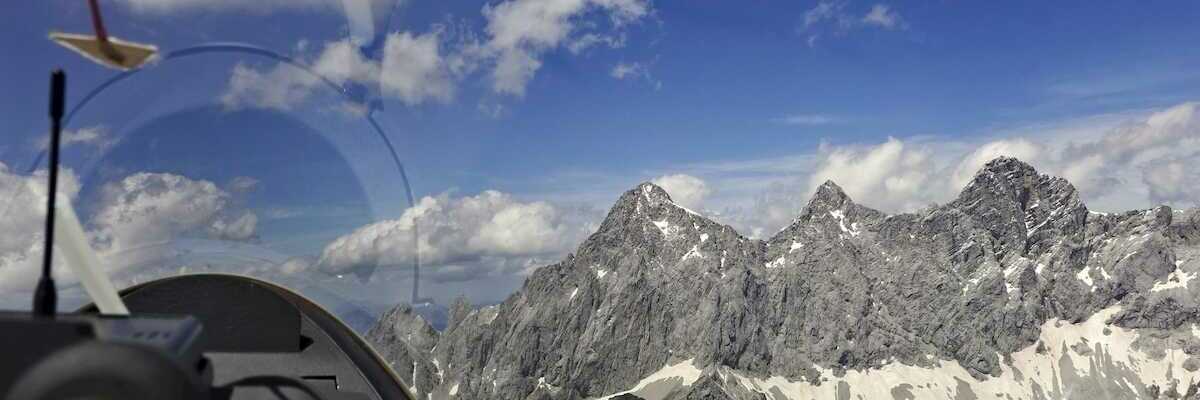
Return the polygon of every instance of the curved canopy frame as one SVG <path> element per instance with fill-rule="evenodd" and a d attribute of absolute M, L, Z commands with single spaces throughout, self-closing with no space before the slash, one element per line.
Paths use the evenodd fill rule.
<path fill-rule="evenodd" d="M 288 64 L 308 73 L 319 79 L 330 88 L 344 97 L 347 101 L 360 102 L 347 87 L 336 83 L 303 63 L 293 58 L 262 47 L 244 43 L 230 42 L 211 42 L 183 48 L 165 53 L 160 62 L 165 62 L 202 54 L 217 53 L 237 53 L 257 56 Z M 386 147 L 402 179 L 406 197 L 409 207 L 415 206 L 414 198 L 404 165 L 399 158 L 391 141 L 384 130 L 374 117 L 374 113 L 377 108 L 372 104 L 364 115 L 365 119 L 371 126 Z M 63 120 L 63 126 L 68 126 L 75 115 L 93 100 L 110 87 L 140 72 L 144 68 L 139 68 L 118 73 L 90 90 L 80 101 L 73 105 Z M 415 253 L 413 267 L 413 303 L 418 300 L 418 284 L 420 269 L 419 228 L 415 220 L 412 239 Z M 47 155 L 47 150 L 41 150 L 25 171 L 26 175 L 32 174 Z M 0 215 L 7 215 L 12 203 L 11 200 L 4 213 Z"/>

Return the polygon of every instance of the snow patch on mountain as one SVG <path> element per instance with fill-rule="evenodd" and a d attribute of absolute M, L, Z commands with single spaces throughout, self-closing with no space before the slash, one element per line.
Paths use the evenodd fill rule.
<path fill-rule="evenodd" d="M 829 215 L 836 219 L 842 232 L 848 234 L 852 237 L 857 237 L 860 233 L 858 223 L 851 223 L 849 227 L 847 227 L 846 222 L 846 217 L 843 211 L 839 209 L 840 210 L 834 210 L 829 212 Z"/>
<path fill-rule="evenodd" d="M 804 244 L 800 242 L 796 241 L 793 240 L 789 247 L 789 253 L 794 252 L 803 248 Z"/>
<path fill-rule="evenodd" d="M 1189 383 L 1200 382 L 1200 372 L 1183 369 L 1184 357 L 1176 356 L 1157 357 L 1138 350 L 1142 334 L 1105 323 L 1121 309 L 1111 306 L 1077 325 L 1058 320 L 1047 321 L 1037 342 L 1011 355 L 1010 361 L 1001 365 L 1002 375 L 982 380 L 976 379 L 955 360 L 938 360 L 932 368 L 892 362 L 875 369 L 840 371 L 817 367 L 819 377 L 812 381 L 754 374 L 721 366 L 718 374 L 724 382 L 723 388 L 735 399 L 765 398 L 774 400 L 795 399 L 939 399 L 1049 399 L 1084 398 L 1092 400 L 1113 399 L 1152 399 L 1151 391 L 1183 393 Z M 607 399 L 626 392 L 648 400 L 668 399 L 700 380 L 703 371 L 689 361 L 669 365 L 639 381 L 633 388 L 601 398 Z M 1200 328 L 1193 326 L 1188 333 L 1200 340 Z"/>
<path fill-rule="evenodd" d="M 661 231 L 664 236 L 667 236 L 673 233 L 673 229 L 668 221 L 664 219 L 660 221 L 652 221 L 653 224 Z"/>
<path fill-rule="evenodd" d="M 1091 269 L 1091 266 L 1086 266 L 1078 272 L 1075 276 L 1078 280 L 1082 282 L 1089 287 L 1091 291 L 1095 291 L 1096 287 L 1090 273 Z"/>
<path fill-rule="evenodd" d="M 1185 272 L 1178 267 L 1182 265 L 1182 261 L 1176 261 L 1176 269 L 1171 272 L 1164 281 L 1155 282 L 1154 286 L 1151 289 L 1152 292 L 1156 292 L 1164 290 L 1181 288 L 1186 289 L 1190 281 L 1196 278 L 1197 274 Z"/>
<path fill-rule="evenodd" d="M 1013 158 L 990 161 L 955 201 L 913 213 L 888 215 L 854 203 L 834 182 L 823 183 L 792 224 L 765 241 L 744 237 L 729 227 L 681 210 L 660 187 L 646 183 L 623 194 L 593 235 L 564 260 L 532 271 L 522 288 L 500 305 L 470 313 L 456 312 L 450 328 L 423 342 L 418 318 L 385 318 L 369 337 L 403 377 L 412 373 L 418 386 L 444 397 L 455 383 L 462 398 L 581 399 L 630 392 L 647 399 L 922 398 L 1033 398 L 1136 399 L 1200 389 L 1195 372 L 1200 369 L 1200 303 L 1190 282 L 1200 270 L 1200 212 L 1177 213 L 1166 207 L 1105 215 L 1089 213 L 1070 182 L 1039 173 Z M 441 379 L 429 358 L 447 367 Z M 582 288 L 587 301 L 573 302 Z"/>
<path fill-rule="evenodd" d="M 702 370 L 696 366 L 693 358 L 678 363 L 664 366 L 661 370 L 655 372 L 640 381 L 632 388 L 628 390 L 600 397 L 599 400 L 607 400 L 625 394 L 631 394 L 648 400 L 665 398 L 666 395 L 673 393 L 679 388 L 689 386 L 701 377 Z"/>

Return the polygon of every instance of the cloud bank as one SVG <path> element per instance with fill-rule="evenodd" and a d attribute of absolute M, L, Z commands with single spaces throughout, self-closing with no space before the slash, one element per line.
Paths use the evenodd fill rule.
<path fill-rule="evenodd" d="M 453 99 L 460 83 L 478 71 L 484 71 L 491 93 L 520 98 L 539 69 L 546 53 L 563 49 L 575 55 L 602 43 L 612 48 L 625 46 L 624 28 L 648 16 L 653 11 L 646 0 L 511 0 L 483 6 L 480 12 L 485 21 L 482 34 L 437 23 L 427 33 L 395 32 L 386 35 L 381 60 L 366 59 L 358 49 L 359 43 L 351 38 L 326 43 L 319 54 L 305 62 L 315 71 L 339 85 L 354 84 L 378 93 L 383 99 L 394 99 L 411 106 L 432 102 L 445 103 Z M 303 102 L 322 84 L 316 76 L 286 64 L 278 64 L 265 69 L 238 63 L 233 70 L 226 89 L 219 99 L 228 107 L 261 107 L 287 110 Z M 595 16 L 607 18 L 607 29 L 584 19 Z M 650 77 L 643 66 L 636 75 Z"/>
<path fill-rule="evenodd" d="M 90 239 L 109 272 L 115 272 L 129 265 L 119 255 L 124 251 L 167 241 L 187 235 L 227 240 L 242 241 L 254 238 L 257 226 L 257 215 L 233 206 L 230 193 L 207 181 L 190 179 L 182 176 L 162 173 L 137 173 L 104 186 L 94 215 L 84 222 Z M 12 173 L 6 165 L 0 164 L 0 210 L 6 210 L 4 229 L 0 230 L 0 288 L 30 289 L 37 277 L 43 251 L 46 191 L 44 170 L 28 176 Z M 73 172 L 67 169 L 60 176 L 61 200 L 73 199 L 79 192 L 80 186 Z M 55 277 L 70 285 L 74 279 L 68 268 L 56 268 Z"/>
<path fill-rule="evenodd" d="M 853 31 L 870 28 L 886 30 L 908 30 L 908 24 L 898 11 L 885 4 L 877 3 L 873 5 L 864 13 L 849 10 L 848 2 L 843 0 L 821 1 L 803 14 L 803 23 L 798 29 L 800 33 L 806 35 L 807 46 L 814 47 L 821 38 L 827 36 L 843 36 Z"/>
<path fill-rule="evenodd" d="M 423 197 L 416 206 L 408 209 L 398 218 L 366 225 L 338 238 L 324 247 L 317 265 L 329 273 L 341 273 L 361 267 L 411 267 L 418 247 L 425 272 L 436 281 L 467 280 L 500 274 L 520 273 L 560 258 L 580 243 L 595 227 L 596 216 L 591 212 L 560 207 L 544 202 L 522 202 L 507 194 L 496 191 L 486 191 L 473 196 L 452 197 L 447 192 L 435 197 Z M 414 224 L 419 231 L 417 247 L 413 242 Z"/>
<path fill-rule="evenodd" d="M 1165 204 L 1177 207 L 1194 207 L 1200 204 L 1200 128 L 1200 103 L 1189 102 L 1131 117 L 1084 119 L 1082 125 L 1031 127 L 985 138 L 945 137 L 888 138 L 877 143 L 823 144 L 815 153 L 772 159 L 717 162 L 675 168 L 673 173 L 685 173 L 692 179 L 690 187 L 722 187 L 720 199 L 709 200 L 703 212 L 752 236 L 769 236 L 789 223 L 806 203 L 816 187 L 828 179 L 837 182 L 855 201 L 888 212 L 906 212 L 953 200 L 986 162 L 1000 156 L 1016 157 L 1035 166 L 1040 172 L 1063 177 L 1072 182 L 1090 208 L 1103 211 L 1119 211 Z"/>
<path fill-rule="evenodd" d="M 661 176 L 652 180 L 651 182 L 663 188 L 670 196 L 673 201 L 682 206 L 694 210 L 698 210 L 702 209 L 704 201 L 712 192 L 705 181 L 693 176 L 682 174 L 674 174 Z"/>

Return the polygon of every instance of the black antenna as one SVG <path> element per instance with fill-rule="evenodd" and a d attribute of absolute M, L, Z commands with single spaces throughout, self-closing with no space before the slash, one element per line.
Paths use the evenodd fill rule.
<path fill-rule="evenodd" d="M 45 231 L 45 238 L 42 274 L 38 282 L 33 299 L 33 313 L 38 316 L 52 317 L 55 313 L 57 304 L 55 283 L 52 277 L 52 266 L 54 235 L 58 169 L 59 165 L 59 146 L 61 131 L 61 121 L 64 110 L 65 84 L 65 74 L 61 69 L 57 69 L 52 72 L 49 111 L 51 126 L 49 147 L 47 209 Z"/>

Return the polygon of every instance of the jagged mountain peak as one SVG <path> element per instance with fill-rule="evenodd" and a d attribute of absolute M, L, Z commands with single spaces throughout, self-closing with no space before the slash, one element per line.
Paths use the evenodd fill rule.
<path fill-rule="evenodd" d="M 367 335 L 390 335 L 397 339 L 402 340 L 410 346 L 426 351 L 436 344 L 437 331 L 417 311 L 414 307 L 406 303 L 401 303 L 386 311 L 382 314 L 374 327 L 369 331 Z"/>
<path fill-rule="evenodd" d="M 1011 157 L 999 157 L 987 163 L 978 171 L 972 180 L 960 193 L 951 205 L 961 209 L 977 209 L 981 206 L 1011 208 L 1024 212 L 1058 210 L 1062 213 L 1087 211 L 1076 189 L 1070 182 L 1063 178 L 1040 173 L 1031 165 Z"/>
<path fill-rule="evenodd" d="M 639 212 L 651 208 L 656 208 L 663 205 L 673 205 L 677 206 L 673 201 L 665 189 L 651 182 L 644 182 L 624 192 L 610 210 L 610 213 L 621 211 Z"/>
<path fill-rule="evenodd" d="M 1088 212 L 1075 187 L 1065 179 L 1041 173 L 1031 165 L 1013 157 L 998 157 L 986 163 L 954 200 L 935 212 L 960 213 L 968 218 L 962 222 L 984 229 L 988 234 L 989 251 L 999 254 L 1011 254 L 1021 257 L 1034 258 L 1056 247 L 1081 240 L 1086 226 Z M 1078 269 L 1083 259 L 1070 259 L 1064 266 Z"/>
<path fill-rule="evenodd" d="M 644 204 L 653 206 L 664 203 L 673 203 L 673 201 L 665 189 L 651 182 L 643 182 L 632 188 L 626 191 L 619 199 L 614 207 L 624 204 Z"/>
<path fill-rule="evenodd" d="M 640 191 L 643 197 L 649 201 L 672 201 L 669 194 L 665 189 L 651 182 L 643 182 L 637 186 L 636 190 Z"/>
<path fill-rule="evenodd" d="M 831 180 L 827 180 L 818 187 L 806 207 L 810 212 L 835 210 L 843 208 L 846 204 L 853 204 L 852 200 L 844 191 L 841 187 Z"/>
<path fill-rule="evenodd" d="M 1015 173 L 1027 174 L 1035 176 L 1039 174 L 1033 166 L 1014 157 L 1004 156 L 998 156 L 985 164 L 979 172 L 983 172 L 988 171 L 998 173 L 1017 172 Z"/>
<path fill-rule="evenodd" d="M 1076 206 L 1083 207 L 1074 186 L 1065 179 L 1040 173 L 1031 165 L 1016 158 L 1002 156 L 989 161 L 977 172 L 972 180 L 961 192 L 956 201 L 966 203 L 976 203 L 982 198 L 1004 198 L 1019 203 L 1021 208 L 1028 208 L 1038 204 L 1040 199 L 1055 199 L 1061 202 L 1068 202 Z"/>
<path fill-rule="evenodd" d="M 381 321 L 418 321 L 419 319 L 421 325 L 428 325 L 428 322 L 421 315 L 417 313 L 413 306 L 407 303 L 400 303 L 384 312 L 380 317 Z"/>
<path fill-rule="evenodd" d="M 660 186 L 644 182 L 623 194 L 599 229 L 561 262 L 534 271 L 520 290 L 499 306 L 468 312 L 467 302 L 455 302 L 450 329 L 436 333 L 403 306 L 381 320 L 367 335 L 403 377 L 410 377 L 424 397 L 571 399 L 630 393 L 648 398 L 828 398 L 855 390 L 866 398 L 939 397 L 946 388 L 929 384 L 952 376 L 960 393 L 990 392 L 999 382 L 1021 398 L 1062 398 L 1058 384 L 1067 392 L 1112 382 L 1110 374 L 1082 376 L 1076 366 L 1097 365 L 1120 376 L 1127 387 L 1109 386 L 1113 398 L 1138 398 L 1139 388 L 1200 377 L 1200 353 L 1190 355 L 1180 370 L 1178 359 L 1106 353 L 1145 340 L 1130 329 L 1182 327 L 1171 335 L 1191 334 L 1200 317 L 1195 303 L 1200 217 L 1163 208 L 1092 218 L 1067 181 L 1042 174 L 1018 159 L 999 158 L 986 164 L 958 200 L 913 213 L 889 215 L 855 203 L 834 181 L 819 185 L 794 223 L 767 241 L 740 237 L 733 229 L 680 208 Z M 904 377 L 903 386 L 876 388 L 894 373 Z M 1153 344 L 1179 350 L 1176 335 Z"/>
<path fill-rule="evenodd" d="M 798 231 L 810 231 L 814 229 L 836 235 L 855 237 L 865 225 L 875 222 L 884 216 L 882 212 L 857 204 L 845 192 L 841 187 L 830 179 L 817 187 L 809 201 L 801 210 L 799 214 L 790 224 L 775 235 L 769 242 L 781 240 L 789 241 L 794 240 Z"/>
<path fill-rule="evenodd" d="M 972 180 L 964 190 L 977 186 L 993 186 L 1000 185 L 1008 187 L 1022 187 L 1028 182 L 1035 181 L 1042 178 L 1050 178 L 1038 171 L 1031 165 L 1013 157 L 1000 156 L 984 164 L 976 173 Z"/>
<path fill-rule="evenodd" d="M 447 325 L 447 329 L 452 329 L 462 322 L 472 310 L 472 306 L 469 300 L 463 295 L 459 295 L 453 302 L 450 308 L 449 320 Z"/>
<path fill-rule="evenodd" d="M 618 200 L 610 210 L 601 229 L 606 225 L 616 224 L 621 225 L 635 224 L 639 225 L 651 220 L 661 221 L 667 219 L 677 220 L 676 222 L 695 219 L 709 221 L 697 213 L 674 202 L 665 189 L 651 182 L 644 182 L 622 194 Z"/>
<path fill-rule="evenodd" d="M 850 200 L 848 195 L 844 191 L 841 186 L 837 185 L 833 180 L 827 180 L 819 186 L 814 193 L 813 199 L 826 198 L 834 198 L 846 201 Z"/>

